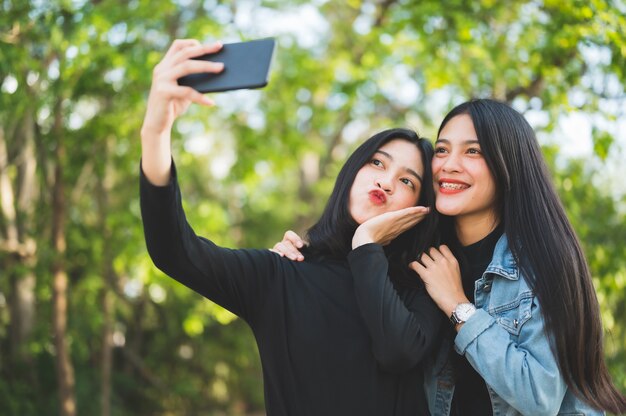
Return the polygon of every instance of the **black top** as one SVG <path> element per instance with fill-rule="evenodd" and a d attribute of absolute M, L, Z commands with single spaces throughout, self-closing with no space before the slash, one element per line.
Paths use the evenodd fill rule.
<path fill-rule="evenodd" d="M 453 354 L 456 380 L 451 414 L 457 416 L 468 416 L 472 415 L 483 416 L 492 415 L 492 406 L 485 382 L 464 356 Z M 463 289 L 466 296 L 473 304 L 474 298 L 475 281 L 481 278 L 492 259 L 495 246 L 502 233 L 502 227 L 498 227 L 479 242 L 461 248 L 462 255 L 460 259 Z"/>
<path fill-rule="evenodd" d="M 196 236 L 186 220 L 173 166 L 171 183 L 163 187 L 152 186 L 141 172 L 140 182 L 141 208 L 148 251 L 156 266 L 174 279 L 243 318 L 253 330 L 258 346 L 263 369 L 267 415 L 423 415 L 428 413 L 423 387 L 423 375 L 418 362 L 432 349 L 442 322 L 441 315 L 436 306 L 423 290 L 408 290 L 397 293 L 387 275 L 387 262 L 381 246 L 369 243 L 352 251 L 345 261 L 291 261 L 268 250 L 232 249 L 220 247 L 206 239 Z"/>

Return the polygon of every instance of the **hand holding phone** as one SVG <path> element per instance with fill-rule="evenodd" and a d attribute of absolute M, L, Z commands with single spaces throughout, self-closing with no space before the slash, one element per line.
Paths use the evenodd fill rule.
<path fill-rule="evenodd" d="M 275 46 L 275 40 L 270 38 L 226 44 L 217 52 L 199 56 L 192 59 L 224 63 L 224 69 L 219 73 L 198 73 L 184 76 L 178 79 L 178 85 L 189 86 L 202 93 L 227 91 L 231 90 L 260 88 L 267 85 L 269 77 L 269 72 Z"/>

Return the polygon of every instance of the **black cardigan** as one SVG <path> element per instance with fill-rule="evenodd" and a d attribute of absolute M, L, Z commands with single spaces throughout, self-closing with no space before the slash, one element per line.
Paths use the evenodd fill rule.
<path fill-rule="evenodd" d="M 387 261 L 380 245 L 368 244 L 353 250 L 345 261 L 291 261 L 268 250 L 232 249 L 220 247 L 208 240 L 197 236 L 186 221 L 174 166 L 170 183 L 162 187 L 152 186 L 141 172 L 140 185 L 141 209 L 148 251 L 155 265 L 169 276 L 241 317 L 249 324 L 256 338 L 263 368 L 266 408 L 268 415 L 422 415 L 428 413 L 423 387 L 423 376 L 419 363 L 436 342 L 442 321 L 442 314 L 423 290 L 396 291 L 387 276 Z"/>

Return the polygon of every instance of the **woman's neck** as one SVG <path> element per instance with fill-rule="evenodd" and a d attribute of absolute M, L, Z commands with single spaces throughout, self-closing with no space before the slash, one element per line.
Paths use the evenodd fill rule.
<path fill-rule="evenodd" d="M 468 246 L 481 240 L 487 236 L 498 226 L 499 222 L 495 215 L 484 215 L 478 218 L 473 216 L 464 216 L 455 218 L 455 228 L 458 239 L 462 246 Z"/>

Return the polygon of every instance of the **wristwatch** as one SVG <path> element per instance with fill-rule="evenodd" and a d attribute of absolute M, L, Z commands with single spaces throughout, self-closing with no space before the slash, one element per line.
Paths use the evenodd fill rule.
<path fill-rule="evenodd" d="M 473 303 L 459 303 L 455 308 L 450 316 L 450 320 L 454 326 L 465 322 L 476 312 L 476 308 Z"/>

